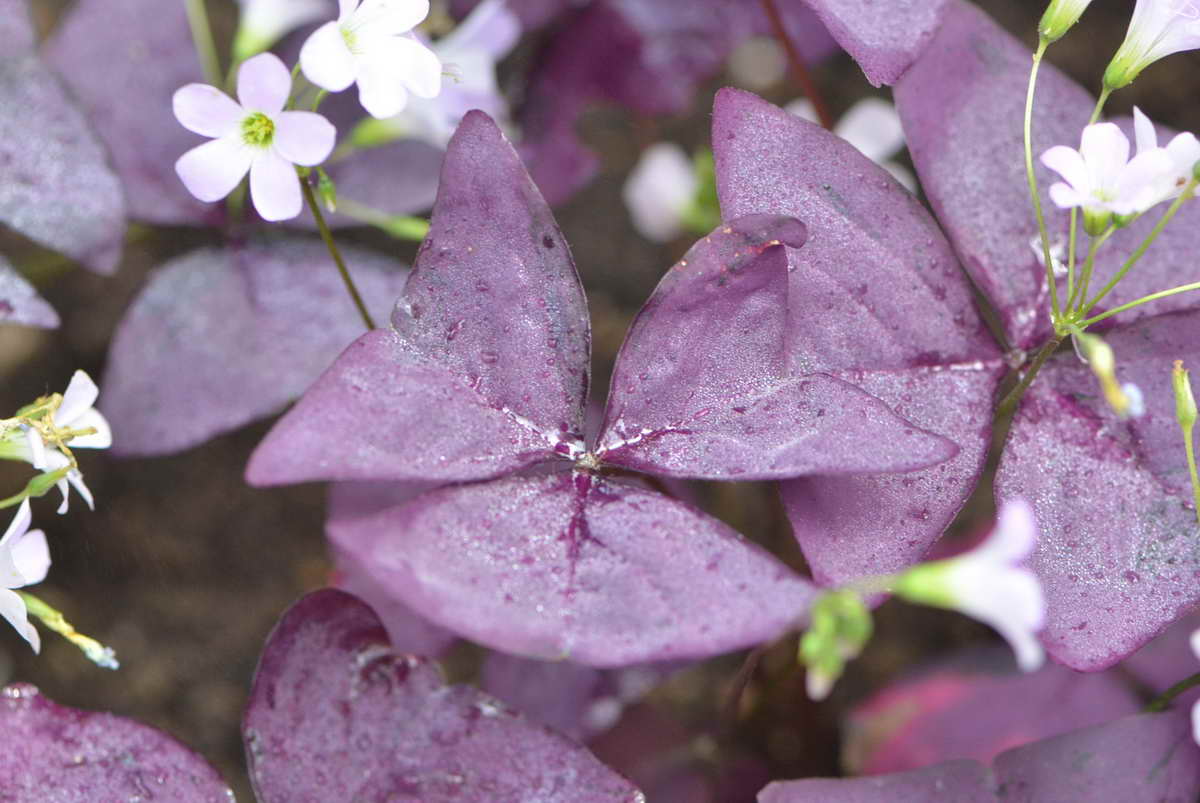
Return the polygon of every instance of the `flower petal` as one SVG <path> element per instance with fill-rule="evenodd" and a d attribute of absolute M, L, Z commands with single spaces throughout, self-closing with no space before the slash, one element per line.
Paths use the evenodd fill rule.
<path fill-rule="evenodd" d="M 681 147 L 672 143 L 656 143 L 645 150 L 626 181 L 623 192 L 623 198 L 638 231 L 650 241 L 665 242 L 680 234 L 683 214 L 696 192 L 698 181 L 691 162 Z"/>
<path fill-rule="evenodd" d="M 248 111 L 259 111 L 272 117 L 282 111 L 288 100 L 292 87 L 292 79 L 288 69 L 279 58 L 272 53 L 266 52 L 245 61 L 239 69 L 237 89 L 238 97 L 243 107 Z"/>
<path fill-rule="evenodd" d="M 73 429 L 82 429 L 91 428 L 97 431 L 93 434 L 74 437 L 69 444 L 70 449 L 85 448 L 106 449 L 112 446 L 112 435 L 110 426 L 104 416 L 98 411 L 90 408 L 77 418 L 74 423 Z"/>
<path fill-rule="evenodd" d="M 1157 147 L 1157 138 L 1153 124 L 1150 120 L 1136 105 L 1133 110 L 1136 149 L 1139 154 Z"/>
<path fill-rule="evenodd" d="M 38 470 L 43 470 L 47 467 L 47 462 L 45 445 L 40 433 L 33 429 L 25 429 L 25 436 L 28 447 L 29 457 L 29 461 L 33 467 Z"/>
<path fill-rule="evenodd" d="M 320 164 L 328 158 L 334 146 L 336 138 L 336 128 L 324 117 L 313 112 L 294 111 L 281 113 L 275 120 L 275 133 L 273 145 L 281 157 L 294 164 L 313 166 Z"/>
<path fill-rule="evenodd" d="M 88 487 L 84 482 L 82 473 L 77 470 L 71 470 L 67 475 L 67 479 L 79 494 L 91 510 L 95 510 L 94 498 Z M 67 504 L 64 490 L 64 500 L 59 512 L 65 512 Z M 63 483 L 60 483 L 60 489 Z"/>
<path fill-rule="evenodd" d="M 180 124 L 188 130 L 201 135 L 215 138 L 224 136 L 235 131 L 245 114 L 241 106 L 226 94 L 215 87 L 206 84 L 192 83 L 178 89 L 173 96 L 173 111 Z"/>
<path fill-rule="evenodd" d="M 1043 165 L 1059 174 L 1069 186 L 1077 192 L 1085 195 L 1089 192 L 1091 185 L 1088 169 L 1083 157 L 1079 152 L 1067 146 L 1055 146 L 1043 153 L 1040 159 Z"/>
<path fill-rule="evenodd" d="M 977 558 L 997 563 L 1012 564 L 1018 563 L 1030 555 L 1036 544 L 1038 531 L 1031 506 L 1022 499 L 1014 499 L 1005 503 L 999 510 L 994 528 L 987 538 L 970 553 Z"/>
<path fill-rule="evenodd" d="M 300 54 L 300 62 L 304 75 L 314 84 L 329 91 L 341 92 L 354 83 L 358 70 L 355 58 L 349 49 L 336 22 L 329 22 L 319 28 L 305 41 Z"/>
<path fill-rule="evenodd" d="M 338 0 L 339 12 L 339 21 L 343 21 L 354 13 L 358 7 L 360 0 Z"/>
<path fill-rule="evenodd" d="M 1043 627 L 1045 615 L 1045 602 L 1040 583 L 1031 571 L 1023 569 L 1003 569 L 991 564 L 974 563 L 968 571 L 957 572 L 954 581 L 958 610 L 991 626 L 1008 641 L 1014 651 L 1018 665 L 1022 671 L 1028 672 L 1039 668 L 1044 660 L 1044 650 L 1035 634 Z"/>
<path fill-rule="evenodd" d="M 404 64 L 393 53 L 385 56 L 378 55 L 361 63 L 358 83 L 360 103 L 367 112 L 377 119 L 387 119 L 401 112 L 407 104 L 408 92 L 405 86 Z"/>
<path fill-rule="evenodd" d="M 1121 215 L 1144 211 L 1169 197 L 1175 189 L 1174 166 L 1170 156 L 1164 149 L 1156 148 L 1136 155 L 1120 172 L 1115 183 L 1115 199 L 1111 205 L 1113 211 Z"/>
<path fill-rule="evenodd" d="M 45 579 L 51 564 L 51 560 L 47 541 L 44 532 L 40 530 L 34 530 L 26 533 L 14 546 L 11 552 L 11 559 L 22 581 L 20 585 L 15 587 L 34 585 Z"/>
<path fill-rule="evenodd" d="M 1196 630 L 1190 635 L 1189 642 L 1193 653 L 1196 657 L 1200 661 L 1200 630 Z"/>
<path fill-rule="evenodd" d="M 482 0 L 454 30 L 437 42 L 438 51 L 443 55 L 465 51 L 482 51 L 493 61 L 500 61 L 510 52 L 519 39 L 522 31 L 521 21 L 504 0 Z"/>
<path fill-rule="evenodd" d="M 302 200 L 299 179 L 293 165 L 272 150 L 266 150 L 256 156 L 250 168 L 250 190 L 253 203 L 260 216 L 266 221 L 277 221 L 290 219 L 299 216 L 302 206 Z"/>
<path fill-rule="evenodd" d="M 414 95 L 424 98 L 434 98 L 440 93 L 442 77 L 442 64 L 436 53 L 414 37 L 398 37 L 393 46 L 397 58 L 401 60 L 404 66 L 404 84 Z"/>
<path fill-rule="evenodd" d="M 1059 182 L 1051 186 L 1049 192 L 1052 201 L 1061 209 L 1065 209 L 1084 206 L 1090 202 L 1090 197 L 1076 190 L 1067 184 Z"/>
<path fill-rule="evenodd" d="M 87 373 L 81 370 L 76 370 L 63 395 L 62 401 L 54 416 L 54 424 L 59 427 L 69 427 L 82 415 L 94 406 L 99 394 L 99 389 Z"/>
<path fill-rule="evenodd" d="M 1109 187 L 1129 160 L 1130 144 L 1125 134 L 1114 123 L 1100 123 L 1087 126 L 1083 129 L 1079 151 L 1086 164 L 1094 186 Z"/>
<path fill-rule="evenodd" d="M 31 508 L 28 497 L 21 502 L 16 514 L 0 540 L 0 549 L 7 547 L 19 540 L 27 530 L 32 520 Z"/>
<path fill-rule="evenodd" d="M 40 652 L 40 636 L 35 626 L 28 621 L 26 606 L 22 598 L 15 592 L 7 590 L 0 590 L 0 616 L 3 616 L 30 645 L 35 653 Z"/>
<path fill-rule="evenodd" d="M 200 200 L 208 202 L 217 201 L 227 196 L 237 185 L 249 170 L 254 152 L 242 142 L 239 134 L 235 133 L 209 142 L 192 149 L 179 158 L 175 166 L 176 172 L 190 193 Z"/>
<path fill-rule="evenodd" d="M 869 97 L 853 105 L 837 123 L 834 133 L 853 145 L 870 160 L 878 162 L 896 153 L 904 144 L 904 135 L 898 114 L 893 105 L 879 98 Z"/>
<path fill-rule="evenodd" d="M 408 33 L 428 16 L 430 8 L 429 0 L 364 0 L 353 16 L 352 24 L 355 28 L 369 26 L 377 32 L 392 35 Z"/>

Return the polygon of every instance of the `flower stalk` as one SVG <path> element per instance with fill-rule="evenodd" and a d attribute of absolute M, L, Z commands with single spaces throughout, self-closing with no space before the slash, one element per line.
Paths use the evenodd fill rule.
<path fill-rule="evenodd" d="M 366 307 L 361 295 L 350 274 L 342 255 L 335 242 L 331 231 L 327 224 L 310 184 L 307 178 L 301 178 L 300 184 L 305 201 L 316 223 L 321 236 L 335 263 L 346 288 L 367 329 L 372 330 L 377 327 Z"/>

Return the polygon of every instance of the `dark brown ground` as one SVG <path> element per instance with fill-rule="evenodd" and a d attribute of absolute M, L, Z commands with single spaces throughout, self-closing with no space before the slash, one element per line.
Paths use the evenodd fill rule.
<path fill-rule="evenodd" d="M 14 635 L 0 632 L 0 678 L 33 682 L 60 703 L 128 715 L 168 730 L 215 762 L 243 801 L 253 800 L 245 780 L 238 721 L 262 641 L 280 612 L 302 592 L 321 586 L 328 570 L 322 539 L 323 490 L 316 486 L 264 491 L 247 489 L 241 481 L 243 463 L 268 426 L 261 423 L 173 458 L 121 461 L 97 453 L 81 460 L 100 504 L 93 515 L 76 503 L 67 517 L 53 517 L 48 502 L 39 503 L 38 520 L 51 539 L 56 564 L 40 592 L 84 630 L 116 648 L 124 666 L 115 674 L 96 668 L 51 634 L 41 656 L 35 658 Z M 749 689 L 739 719 L 717 721 L 721 698 L 743 656 L 718 659 L 676 681 L 652 701 L 681 723 L 710 723 L 719 758 L 748 753 L 767 761 L 775 778 L 837 773 L 837 720 L 848 704 L 923 659 L 964 643 L 992 640 L 989 631 L 958 616 L 888 604 L 879 612 L 877 637 L 826 704 L 807 703 L 790 641 L 770 651 Z M 643 143 L 670 137 L 689 145 L 707 143 L 711 92 L 724 83 L 715 79 L 698 97 L 689 116 L 640 122 L 612 109 L 598 109 L 584 121 L 585 136 L 605 157 L 602 177 L 558 213 L 590 296 L 595 332 L 595 387 L 603 389 L 624 329 L 663 271 L 681 254 L 687 243 L 655 248 L 634 235 L 620 200 L 620 185 Z M 155 231 L 131 244 L 118 276 L 105 279 L 80 270 L 60 271 L 43 282 L 43 292 L 64 318 L 63 329 L 50 333 L 0 327 L 0 414 L 64 384 L 76 366 L 102 377 L 107 343 L 122 313 L 153 266 L 204 241 L 205 233 Z M 1119 93 L 1109 110 L 1126 111 L 1135 101 L 1163 124 L 1200 131 L 1200 57 L 1187 53 L 1148 71 L 1132 89 Z M 1124 32 L 1132 0 L 1097 0 L 1078 30 L 1050 51 L 1052 61 L 1092 87 Z M 772 492 L 763 486 L 712 487 L 711 510 L 796 563 L 798 556 Z M 836 113 L 870 90 L 848 57 L 835 58 L 814 73 Z M 1042 2 L 989 0 L 980 3 L 1011 30 L 1031 41 Z M 599 753 L 617 759 L 631 745 L 626 734 L 600 741 Z M 26 477 L 18 466 L 0 466 L 0 488 L 14 487 Z M 410 259 L 413 250 L 369 233 L 362 239 Z M 476 658 L 469 649 L 455 652 L 454 675 L 468 673 Z M 17 243 L 27 265 L 45 264 L 48 257 Z M 49 0 L 38 7 L 47 26 L 63 2 Z M 798 94 L 785 84 L 766 94 L 780 103 Z M 13 254 L 9 236 L 0 245 Z"/>

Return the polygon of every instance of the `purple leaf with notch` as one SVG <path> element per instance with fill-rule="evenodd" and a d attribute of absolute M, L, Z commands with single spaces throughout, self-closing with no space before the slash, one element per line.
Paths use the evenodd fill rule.
<path fill-rule="evenodd" d="M 788 312 L 785 355 L 793 372 L 824 372 L 873 394 L 916 425 L 947 436 L 962 448 L 954 459 L 923 471 L 900 474 L 807 477 L 784 484 L 783 494 L 796 534 L 817 580 L 825 584 L 898 569 L 919 559 L 960 509 L 982 470 L 990 433 L 991 396 L 1006 367 L 976 310 L 952 252 L 928 212 L 888 174 L 842 140 L 747 93 L 723 89 L 715 104 L 713 141 L 722 210 L 727 219 L 751 213 L 788 214 L 806 221 L 810 240 L 800 250 L 789 249 Z M 880 526 L 893 530 L 895 537 L 881 544 Z"/>
<path fill-rule="evenodd" d="M 324 245 L 313 238 L 277 237 L 239 246 L 200 249 L 168 262 L 155 273 L 125 315 L 112 342 L 101 405 L 118 435 L 113 450 L 127 455 L 157 455 L 179 451 L 257 419 L 273 414 L 304 391 L 337 354 L 362 331 L 362 320 L 348 298 Z M 355 247 L 343 249 L 357 282 L 377 315 L 384 314 L 407 274 L 394 261 Z"/>
<path fill-rule="evenodd" d="M 270 636 L 261 657 L 242 726 L 251 778 L 261 803 L 305 803 L 329 799 L 451 801 L 458 803 L 503 803 L 529 800 L 589 803 L 637 803 L 643 796 L 628 782 L 599 763 L 584 748 L 506 708 L 502 703 L 468 686 L 446 686 L 437 668 L 425 659 L 398 653 L 390 646 L 380 622 L 367 606 L 343 592 L 327 590 L 307 595 L 286 612 Z"/>
<path fill-rule="evenodd" d="M 4 165 L 4 179 L 0 196 L 0 222 L 47 247 L 63 253 L 99 273 L 113 273 L 121 256 L 125 226 L 125 204 L 119 181 L 108 165 L 105 151 L 84 116 L 33 48 L 34 35 L 25 2 L 8 4 L 2 40 L 6 49 L 0 55 L 0 107 L 21 112 L 0 115 L 0 165 Z"/>
<path fill-rule="evenodd" d="M 223 209 L 197 201 L 187 192 L 173 169 L 177 158 L 200 142 L 197 137 L 178 124 L 172 113 L 172 93 L 185 84 L 204 81 L 182 2 L 164 4 L 156 0 L 81 0 L 66 13 L 46 46 L 46 57 L 79 101 L 109 152 L 124 189 L 131 218 L 162 224 L 201 224 L 221 222 Z"/>
<path fill-rule="evenodd" d="M 882 3 L 872 0 L 805 0 L 841 47 L 857 61 L 868 79 L 875 86 L 894 84 L 923 51 L 937 30 L 944 14 L 947 0 L 886 0 Z"/>
<path fill-rule="evenodd" d="M 17 271 L 7 259 L 0 255 L 0 324 L 18 324 L 48 329 L 58 328 L 60 320 L 55 311 Z"/>
<path fill-rule="evenodd" d="M 162 799 L 186 803 L 233 803 L 233 793 L 204 759 L 163 732 L 134 721 L 106 713 L 82 711 L 54 704 L 29 684 L 13 684 L 0 691 L 0 785 L 5 803 L 45 803 L 49 801 L 113 801 Z"/>

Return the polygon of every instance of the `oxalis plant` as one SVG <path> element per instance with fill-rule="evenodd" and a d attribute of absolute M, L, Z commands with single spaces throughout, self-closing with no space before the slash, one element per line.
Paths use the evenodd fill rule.
<path fill-rule="evenodd" d="M 252 487 L 327 481 L 331 588 L 311 592 L 282 614 L 262 649 L 241 728 L 252 794 L 265 801 L 1184 801 L 1200 796 L 1200 710 L 1188 712 L 1200 681 L 1199 482 L 1193 435 L 1197 412 L 1187 367 L 1200 359 L 1198 275 L 1200 140 L 1134 116 L 1105 120 L 1108 102 L 1160 58 L 1200 47 L 1200 6 L 1188 0 L 1139 0 L 1094 97 L 1054 68 L 1053 55 L 1090 3 L 1053 0 L 1027 43 L 966 2 L 720 0 L 428 3 L 423 0 L 242 0 L 213 26 L 203 1 L 79 0 L 40 46 L 23 2 L 0 1 L 0 221 L 29 242 L 105 275 L 120 263 L 128 224 L 205 228 L 207 246 L 182 251 L 152 273 L 116 328 L 101 389 L 85 372 L 0 419 L 0 456 L 30 469 L 0 504 L 13 517 L 0 541 L 0 613 L 36 653 L 42 625 L 75 643 L 98 666 L 118 671 L 116 649 L 84 635 L 28 588 L 48 577 L 52 543 L 33 523 L 51 490 L 96 505 L 77 452 L 90 447 L 143 458 L 178 452 L 288 408 L 250 455 L 244 478 Z M 575 126 L 597 100 L 647 114 L 681 112 L 730 57 L 766 36 L 809 102 L 784 109 L 740 88 L 715 93 L 709 149 L 654 145 L 624 190 L 631 216 L 650 240 L 694 237 L 628 326 L 605 395 L 592 393 L 592 319 L 573 256 L 550 207 L 581 191 L 599 165 Z M 0 693 L 0 800 L 232 800 L 233 793 L 213 766 L 170 735 L 125 717 L 62 707 L 25 682 Z M 755 717 L 764 662 L 789 695 L 822 701 L 891 622 L 874 611 L 887 599 L 958 612 L 990 626 L 1012 648 L 959 655 L 865 691 L 844 719 L 842 765 L 848 778 L 796 778 L 760 759 L 734 765 L 729 724 Z M 741 534 L 710 511 L 714 487 L 775 482 L 802 561 L 751 528 Z M 702 661 L 744 649 L 727 669 L 721 722 L 663 723 L 640 700 L 681 689 Z M 840 47 L 891 96 L 837 122 L 807 68 Z M 0 332 L 60 324 L 19 261 L 0 260 Z M 349 229 L 419 244 L 411 271 Z M 535 55 L 518 94 L 496 68 L 518 46 Z M 887 163 L 903 135 L 916 174 Z"/>

